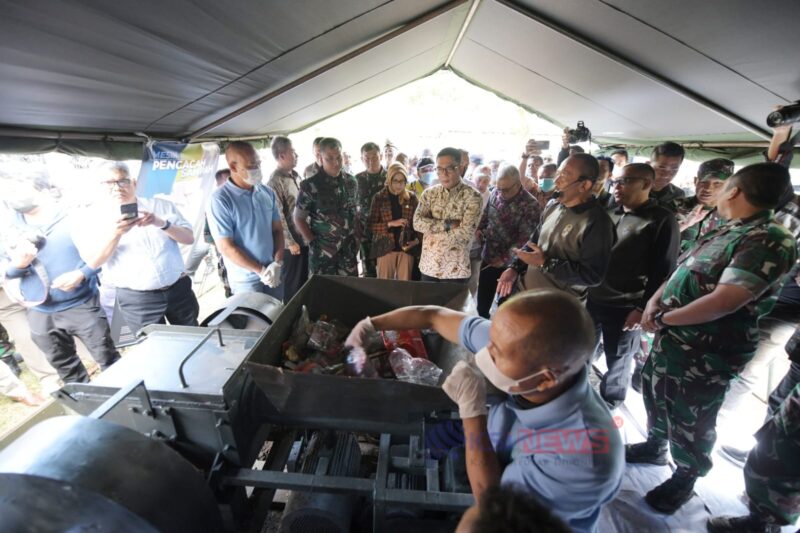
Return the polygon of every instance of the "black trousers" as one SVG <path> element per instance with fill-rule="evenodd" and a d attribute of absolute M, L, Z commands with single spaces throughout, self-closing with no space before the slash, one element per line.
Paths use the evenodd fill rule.
<path fill-rule="evenodd" d="M 110 331 L 106 316 L 96 296 L 90 300 L 73 308 L 53 313 L 46 313 L 31 309 L 26 312 L 33 342 L 40 348 L 61 379 L 66 383 L 75 382 L 89 382 L 89 376 L 85 367 L 78 356 L 73 336 L 77 336 L 86 346 L 94 360 L 98 363 L 103 371 L 120 358 L 111 338 Z"/>
<path fill-rule="evenodd" d="M 147 325 L 156 324 L 164 324 L 166 319 L 172 325 L 198 326 L 199 304 L 192 290 L 191 279 L 187 276 L 183 276 L 170 287 L 162 290 L 143 291 L 121 288 L 117 288 L 116 297 L 119 308 L 127 324 L 134 333 Z"/>
<path fill-rule="evenodd" d="M 497 288 L 498 279 L 505 269 L 505 267 L 494 267 L 481 263 L 481 268 L 479 276 L 477 294 L 477 311 L 480 316 L 486 318 L 490 318 L 490 310 L 494 301 Z"/>
<path fill-rule="evenodd" d="M 309 273 L 308 247 L 301 246 L 299 255 L 292 255 L 287 248 L 283 256 L 283 266 L 281 270 L 281 274 L 283 290 L 283 299 L 284 303 L 288 303 L 292 298 L 302 287 L 308 279 Z"/>
<path fill-rule="evenodd" d="M 608 370 L 601 380 L 600 391 L 602 398 L 613 405 L 623 402 L 630 384 L 633 359 L 638 347 L 641 334 L 639 330 L 623 331 L 623 327 L 628 314 L 635 308 L 631 307 L 614 307 L 604 305 L 594 302 L 590 299 L 587 303 L 587 309 L 595 324 L 596 342 L 595 353 L 602 339 Z"/>

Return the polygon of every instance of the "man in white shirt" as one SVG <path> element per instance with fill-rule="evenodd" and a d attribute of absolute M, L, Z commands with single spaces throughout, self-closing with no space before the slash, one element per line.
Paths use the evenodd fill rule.
<path fill-rule="evenodd" d="M 134 332 L 150 324 L 165 323 L 165 318 L 170 324 L 197 326 L 199 306 L 191 286 L 191 281 L 184 271 L 184 263 L 177 244 L 191 245 L 194 240 L 191 224 L 183 218 L 172 202 L 158 198 L 138 198 L 135 193 L 136 185 L 124 163 L 114 163 L 104 170 L 101 180 L 107 191 L 106 200 L 86 219 L 77 244 L 82 257 L 92 268 L 102 267 L 104 281 L 116 287 L 116 297 L 119 308 L 127 324 Z M 121 206 L 136 204 L 138 215 L 131 217 L 121 214 Z"/>

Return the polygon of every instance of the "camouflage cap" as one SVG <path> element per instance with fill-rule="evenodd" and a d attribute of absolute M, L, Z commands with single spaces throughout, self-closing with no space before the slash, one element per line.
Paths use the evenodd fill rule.
<path fill-rule="evenodd" d="M 698 180 L 713 179 L 726 180 L 734 173 L 734 162 L 728 159 L 722 158 L 717 158 L 703 162 L 699 167 L 697 175 Z"/>

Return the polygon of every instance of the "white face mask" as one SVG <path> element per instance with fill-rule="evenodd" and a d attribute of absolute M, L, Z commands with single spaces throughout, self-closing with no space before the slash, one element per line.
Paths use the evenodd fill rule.
<path fill-rule="evenodd" d="M 475 362 L 477 366 L 490 382 L 498 389 L 509 394 L 518 395 L 524 395 L 541 391 L 538 386 L 534 388 L 526 390 L 520 390 L 520 384 L 549 371 L 544 369 L 518 380 L 510 378 L 504 374 L 497 368 L 486 347 L 485 347 L 475 354 Z"/>
<path fill-rule="evenodd" d="M 255 169 L 245 169 L 246 175 L 244 179 L 246 183 L 252 186 L 255 186 L 261 183 L 263 178 L 260 167 Z"/>

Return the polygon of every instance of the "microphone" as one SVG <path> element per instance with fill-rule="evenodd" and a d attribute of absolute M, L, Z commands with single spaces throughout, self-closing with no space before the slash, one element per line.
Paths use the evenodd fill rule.
<path fill-rule="evenodd" d="M 579 178 L 579 179 L 571 183 L 562 189 L 559 189 L 555 190 L 551 196 L 551 198 L 556 199 L 557 199 L 563 195 L 563 191 L 579 183 L 584 180 Z"/>

